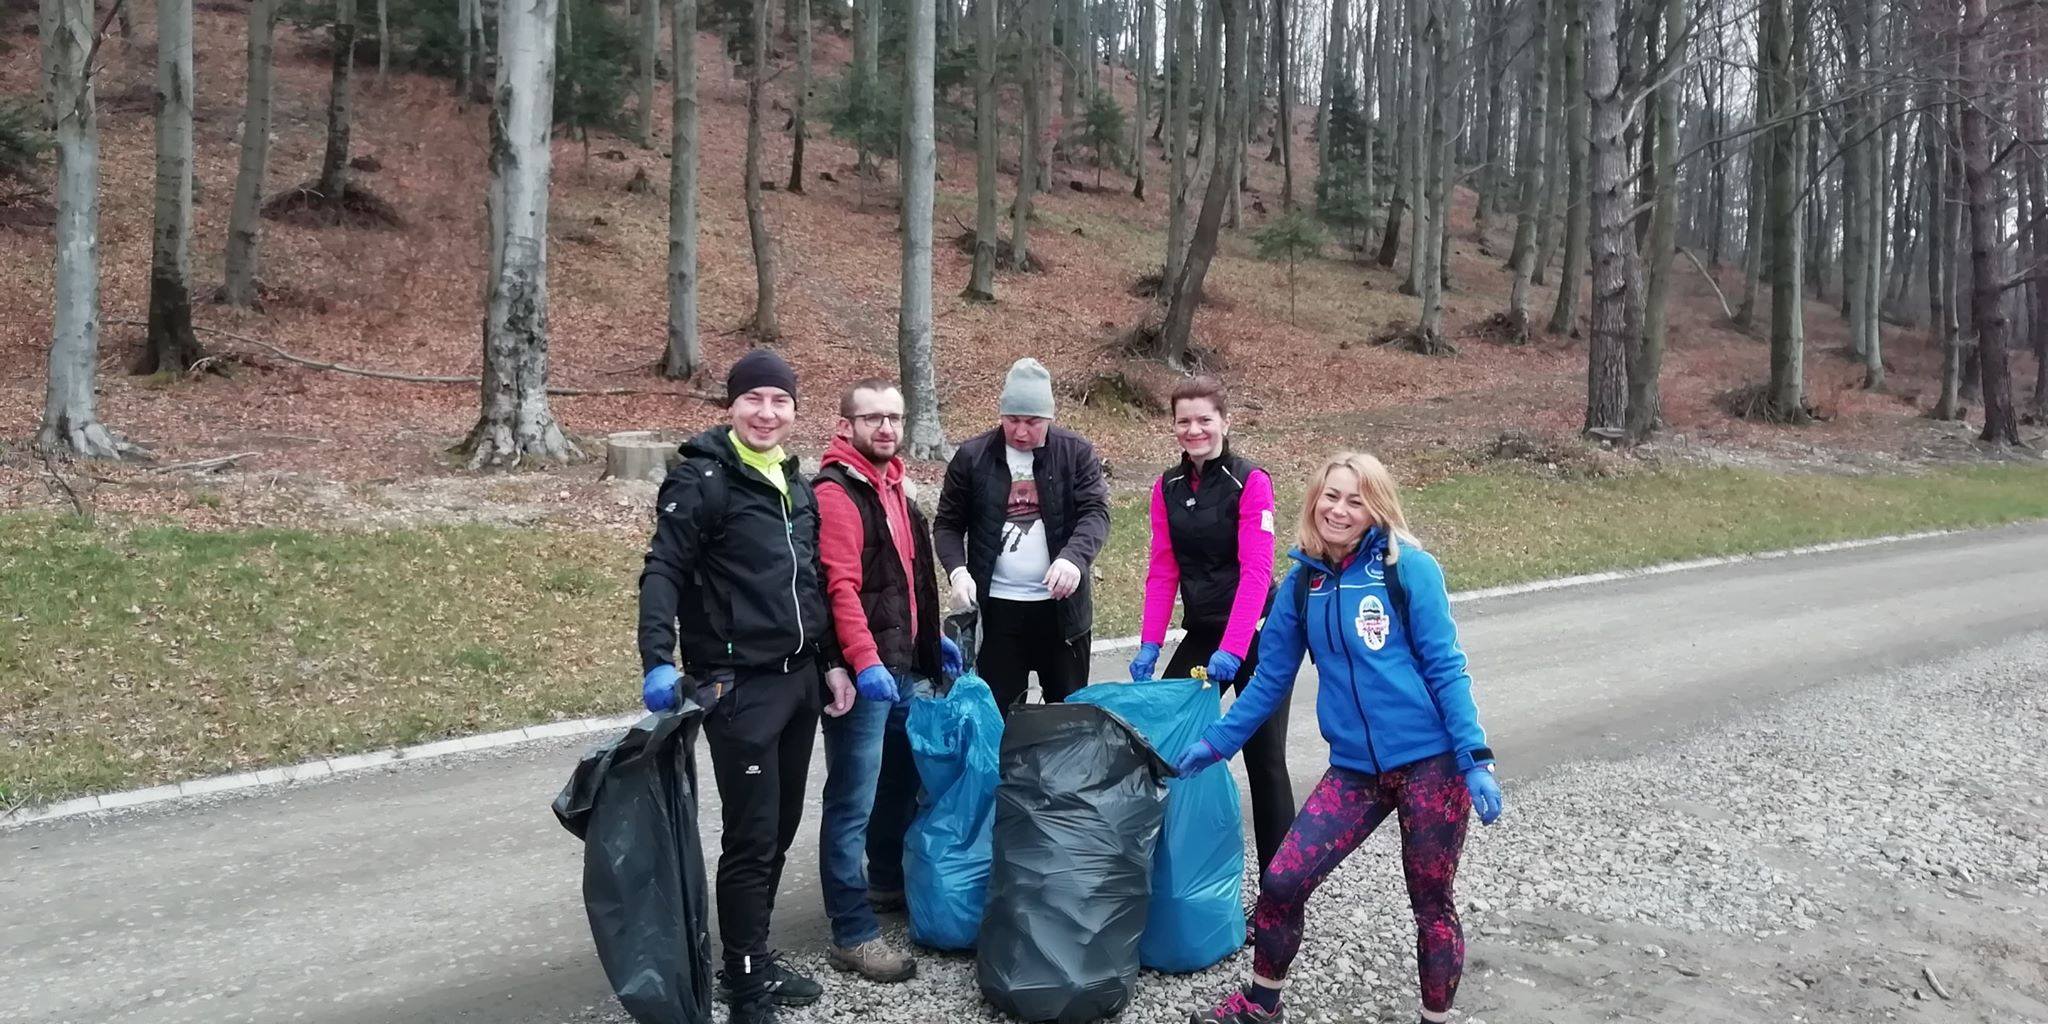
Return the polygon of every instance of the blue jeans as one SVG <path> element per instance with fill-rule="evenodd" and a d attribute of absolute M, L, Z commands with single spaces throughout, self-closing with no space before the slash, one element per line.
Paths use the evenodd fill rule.
<path fill-rule="evenodd" d="M 823 896 L 835 946 L 849 948 L 879 937 L 881 927 L 866 897 L 871 886 L 882 891 L 903 890 L 903 839 L 915 810 L 919 783 L 904 727 L 916 679 L 906 674 L 897 675 L 899 700 L 893 704 L 861 698 L 845 716 L 823 719 L 826 770 L 820 833 L 820 868 Z"/>

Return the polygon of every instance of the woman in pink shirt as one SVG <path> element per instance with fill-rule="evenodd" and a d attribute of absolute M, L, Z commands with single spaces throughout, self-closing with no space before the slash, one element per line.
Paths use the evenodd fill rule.
<path fill-rule="evenodd" d="M 1151 542 L 1140 649 L 1129 667 L 1134 681 L 1153 678 L 1176 596 L 1182 601 L 1184 637 L 1163 672 L 1166 678 L 1186 678 L 1195 666 L 1206 666 L 1210 679 L 1242 688 L 1256 669 L 1257 632 L 1271 597 L 1275 543 L 1273 486 L 1267 472 L 1230 451 L 1227 395 L 1218 379 L 1204 375 L 1182 382 L 1172 396 L 1175 435 L 1184 453 L 1181 461 L 1154 484 L 1151 506 Z M 1262 871 L 1288 831 L 1296 812 L 1285 756 L 1286 709 L 1283 705 L 1243 747 L 1253 806 L 1254 833 Z"/>

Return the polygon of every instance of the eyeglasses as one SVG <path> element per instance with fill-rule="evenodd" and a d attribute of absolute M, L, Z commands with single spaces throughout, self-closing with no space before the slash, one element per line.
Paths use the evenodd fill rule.
<path fill-rule="evenodd" d="M 856 414 L 849 418 L 854 422 L 870 429 L 877 429 L 885 425 L 900 428 L 906 422 L 903 414 L 880 413 Z"/>

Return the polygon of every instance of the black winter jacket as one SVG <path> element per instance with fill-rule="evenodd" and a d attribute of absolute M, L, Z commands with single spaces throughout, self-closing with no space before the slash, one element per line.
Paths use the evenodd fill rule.
<path fill-rule="evenodd" d="M 1034 475 L 1051 558 L 1065 558 L 1081 570 L 1081 585 L 1072 596 L 1057 603 L 1063 639 L 1071 640 L 1092 630 L 1092 563 L 1105 543 L 1109 529 L 1109 488 L 1093 445 L 1074 432 L 1053 425 L 1044 444 L 1033 452 Z M 1011 478 L 1004 450 L 1007 443 L 1000 429 L 993 429 L 962 443 L 948 466 L 933 524 L 936 552 L 946 575 L 966 565 L 980 595 L 988 594 L 1006 516 Z"/>
<path fill-rule="evenodd" d="M 659 664 L 674 664 L 679 641 L 683 671 L 699 680 L 718 669 L 752 669 L 816 659 L 822 670 L 841 666 L 818 558 L 818 518 L 816 500 L 794 457 L 784 463 L 789 502 L 761 473 L 743 463 L 731 445 L 728 427 L 721 425 L 691 438 L 681 446 L 682 461 L 670 470 L 657 495 L 655 528 L 640 580 L 638 643 L 644 672 Z"/>

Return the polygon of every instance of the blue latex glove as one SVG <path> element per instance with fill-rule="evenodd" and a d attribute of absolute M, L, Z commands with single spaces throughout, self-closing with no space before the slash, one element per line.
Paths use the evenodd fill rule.
<path fill-rule="evenodd" d="M 1153 678 L 1160 651 L 1160 645 L 1155 643 L 1143 643 L 1137 654 L 1130 663 L 1129 668 L 1131 679 L 1135 682 L 1149 681 Z"/>
<path fill-rule="evenodd" d="M 678 688 L 680 673 L 673 665 L 660 664 L 647 671 L 643 680 L 643 702 L 650 712 L 660 712 L 674 709 L 678 703 Z"/>
<path fill-rule="evenodd" d="M 1463 776 L 1471 798 L 1473 808 L 1483 825 L 1491 825 L 1497 820 L 1503 809 L 1502 793 L 1490 764 L 1468 769 Z"/>
<path fill-rule="evenodd" d="M 1236 655 L 1219 648 L 1208 661 L 1206 671 L 1209 679 L 1216 683 L 1228 682 L 1234 679 L 1242 665 L 1242 659 Z"/>
<path fill-rule="evenodd" d="M 861 671 L 855 681 L 855 687 L 859 696 L 866 699 L 894 703 L 898 698 L 898 691 L 896 681 L 892 673 L 884 666 L 875 665 Z"/>
<path fill-rule="evenodd" d="M 964 655 L 958 645 L 949 637 L 942 636 L 939 638 L 942 674 L 949 679 L 956 678 L 965 671 Z"/>
<path fill-rule="evenodd" d="M 1221 756 L 1212 745 L 1205 740 L 1198 740 L 1182 753 L 1174 765 L 1175 775 L 1180 778 L 1189 778 L 1222 760 Z"/>

